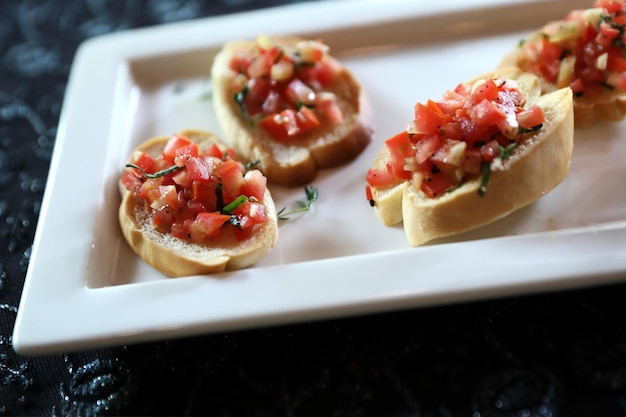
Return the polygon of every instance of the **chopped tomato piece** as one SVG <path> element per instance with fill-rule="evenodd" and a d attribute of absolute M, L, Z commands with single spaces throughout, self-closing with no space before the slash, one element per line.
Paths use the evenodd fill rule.
<path fill-rule="evenodd" d="M 241 195 L 241 189 L 244 183 L 244 179 L 243 174 L 239 165 L 235 160 L 228 160 L 218 166 L 217 170 L 220 176 L 223 187 L 223 191 L 229 196 L 233 198 Z"/>
<path fill-rule="evenodd" d="M 534 128 L 541 125 L 545 122 L 545 117 L 543 112 L 539 106 L 534 105 L 518 113 L 516 117 L 519 124 L 520 128 L 529 129 Z"/>
<path fill-rule="evenodd" d="M 207 182 L 211 180 L 212 174 L 210 167 L 204 159 L 197 157 L 191 157 L 186 161 L 185 165 L 188 175 L 188 180 L 194 181 Z"/>
<path fill-rule="evenodd" d="M 377 187 L 386 186 L 398 183 L 398 180 L 392 172 L 390 168 L 386 169 L 378 169 L 372 168 L 367 171 L 366 179 L 367 183 L 371 186 Z"/>
<path fill-rule="evenodd" d="M 162 153 L 163 159 L 173 165 L 176 155 L 176 150 L 193 143 L 190 140 L 184 137 L 177 135 L 173 135 L 166 144 Z"/>
<path fill-rule="evenodd" d="M 202 242 L 209 238 L 215 237 L 219 235 L 221 227 L 230 219 L 230 215 L 225 215 L 218 212 L 202 212 L 197 214 L 196 218 L 188 225 L 189 229 L 189 235 L 191 236 L 191 240 L 195 242 Z"/>
<path fill-rule="evenodd" d="M 241 194 L 245 195 L 248 197 L 254 197 L 258 201 L 262 202 L 264 200 L 264 196 L 267 186 L 267 179 L 260 171 L 255 169 L 256 170 L 250 170 L 245 173 L 243 179 L 244 179 L 243 183 L 241 187 Z"/>
<path fill-rule="evenodd" d="M 253 170 L 243 175 L 243 166 L 237 161 L 234 151 L 230 148 L 223 150 L 215 144 L 207 148 L 198 156 L 198 146 L 180 135 L 173 135 L 166 144 L 161 154 L 157 157 L 152 157 L 144 153 L 137 153 L 134 157 L 135 163 L 140 169 L 130 167 L 125 169 L 120 181 L 137 199 L 145 200 L 147 209 L 151 212 L 153 226 L 163 233 L 169 233 L 174 237 L 198 243 L 205 242 L 218 236 L 223 228 L 231 228 L 238 239 L 244 239 L 252 233 L 250 226 L 244 234 L 240 229 L 242 224 L 254 225 L 268 220 L 262 203 L 266 189 L 267 179 L 259 170 Z M 236 221 L 230 222 L 232 216 L 220 212 L 226 204 L 236 200 L 244 200 L 253 203 L 247 210 L 241 209 Z M 242 190 L 248 193 L 242 199 Z"/>
<path fill-rule="evenodd" d="M 423 134 L 431 134 L 437 132 L 443 122 L 443 115 L 441 111 L 437 111 L 438 109 L 434 103 L 431 105 L 424 105 L 420 103 L 417 103 L 414 109 L 414 126 L 415 130 L 410 133 Z"/>

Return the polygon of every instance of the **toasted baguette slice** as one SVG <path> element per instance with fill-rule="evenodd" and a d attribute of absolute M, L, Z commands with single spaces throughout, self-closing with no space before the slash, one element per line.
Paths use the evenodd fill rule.
<path fill-rule="evenodd" d="M 626 92 L 621 87 L 608 88 L 609 82 L 605 82 L 599 94 L 588 95 L 584 93 L 578 94 L 575 90 L 574 99 L 574 122 L 576 127 L 588 127 L 603 122 L 618 122 L 626 118 Z M 536 54 L 530 52 L 525 48 L 533 43 L 540 44 L 549 38 L 547 34 L 552 33 L 556 30 L 567 31 L 570 26 L 563 20 L 550 22 L 540 29 L 527 35 L 520 43 L 501 59 L 499 67 L 517 66 L 524 71 L 533 72 L 541 78 L 542 93 L 548 93 L 567 86 L 573 79 L 567 76 L 561 77 L 567 81 L 551 82 L 542 76 L 537 69 Z M 576 11 L 581 19 L 585 19 L 590 22 L 594 20 L 598 22 L 593 24 L 599 25 L 602 18 L 602 9 L 596 8 L 585 10 Z M 567 50 L 578 43 L 578 38 L 561 40 L 559 34 L 557 33 L 555 42 L 564 42 L 562 47 Z M 566 59 L 561 59 L 563 69 L 567 66 Z M 605 15 L 611 15 L 607 11 Z M 568 71 L 561 69 L 564 73 Z"/>
<path fill-rule="evenodd" d="M 509 68 L 477 77 L 477 79 L 498 78 L 515 78 L 527 99 L 526 106 L 536 104 L 543 110 L 546 121 L 540 130 L 520 143 L 502 166 L 492 166 L 487 192 L 479 196 L 480 179 L 469 181 L 452 191 L 435 198 L 429 198 L 406 181 L 387 187 L 371 187 L 377 213 L 383 224 L 390 225 L 402 222 L 409 242 L 414 247 L 437 238 L 455 234 L 485 225 L 505 216 L 516 210 L 533 202 L 553 189 L 565 178 L 569 170 L 573 145 L 573 101 L 571 89 L 566 88 L 544 95 L 539 94 L 539 82 L 536 76 L 514 69 Z M 376 158 L 374 167 L 383 168 L 390 156 L 385 145 Z"/>
<path fill-rule="evenodd" d="M 275 206 L 269 190 L 266 190 L 263 203 L 269 220 L 265 223 L 257 225 L 251 236 L 246 240 L 238 241 L 233 234 L 224 232 L 217 238 L 206 244 L 199 244 L 188 242 L 157 230 L 153 227 L 151 214 L 146 210 L 145 202 L 134 197 L 132 193 L 124 189 L 122 201 L 119 210 L 119 222 L 124 236 L 133 251 L 147 263 L 168 276 L 175 277 L 212 273 L 240 269 L 254 264 L 260 260 L 274 247 L 277 240 L 277 218 Z M 181 135 L 198 144 L 201 150 L 215 143 L 223 149 L 227 146 L 213 133 L 188 129 L 180 132 Z M 137 150 L 146 152 L 155 157 L 160 154 L 170 136 L 161 136 L 150 139 L 139 146 Z"/>
<path fill-rule="evenodd" d="M 242 117 L 241 110 L 233 98 L 232 85 L 237 73 L 230 68 L 231 59 L 239 52 L 248 50 L 254 45 L 254 41 L 233 41 L 226 44 L 215 58 L 212 67 L 213 101 L 215 112 L 226 138 L 240 156 L 248 161 L 259 161 L 257 166 L 264 174 L 270 183 L 291 187 L 303 185 L 311 182 L 317 175 L 319 170 L 344 164 L 356 158 L 370 142 L 373 130 L 371 114 L 361 85 L 350 71 L 344 67 L 326 90 L 335 94 L 337 103 L 343 114 L 343 123 L 333 124 L 322 118 L 320 126 L 293 139 L 285 142 L 278 142 L 257 125 L 252 125 Z M 286 48 L 293 48 L 302 38 L 282 36 L 271 38 L 278 44 Z"/>

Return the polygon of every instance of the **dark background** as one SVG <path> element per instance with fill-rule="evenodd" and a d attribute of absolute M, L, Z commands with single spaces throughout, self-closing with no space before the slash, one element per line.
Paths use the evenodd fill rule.
<path fill-rule="evenodd" d="M 117 31 L 289 3 L 289 0 L 258 1 L 246 0 L 199 1 L 150 0 L 110 1 L 82 0 L 0 1 L 0 415 L 94 416 L 99 415 L 198 415 L 230 417 L 241 416 L 425 417 L 446 416 L 491 417 L 626 416 L 626 285 L 511 298 L 319 322 L 210 335 L 177 340 L 31 358 L 17 355 L 12 349 L 11 338 L 53 146 L 67 78 L 77 46 L 86 38 Z"/>

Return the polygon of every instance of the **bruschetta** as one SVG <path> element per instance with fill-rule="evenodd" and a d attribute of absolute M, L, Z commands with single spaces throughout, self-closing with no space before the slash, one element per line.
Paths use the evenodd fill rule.
<path fill-rule="evenodd" d="M 277 216 L 273 200 L 267 186 L 267 180 L 256 168 L 249 169 L 238 162 L 233 151 L 212 133 L 195 130 L 185 130 L 173 135 L 155 137 L 141 144 L 131 155 L 120 179 L 123 197 L 119 210 L 119 222 L 124 236 L 133 251 L 147 263 L 167 275 L 174 277 L 214 273 L 247 267 L 259 261 L 274 247 L 277 239 Z"/>
<path fill-rule="evenodd" d="M 575 127 L 586 127 L 601 122 L 615 122 L 623 120 L 626 115 L 626 2 L 616 0 L 596 0 L 593 8 L 571 11 L 562 20 L 551 22 L 525 38 L 503 58 L 500 65 L 505 67 L 513 65 L 539 76 L 542 82 L 542 91 L 547 92 L 570 86 L 574 94 Z"/>
<path fill-rule="evenodd" d="M 267 176 L 269 183 L 292 187 L 307 184 L 315 178 L 319 170 L 345 164 L 357 157 L 371 141 L 373 126 L 362 87 L 353 74 L 330 55 L 328 46 L 319 41 L 295 37 L 258 35 L 255 40 L 234 41 L 227 43 L 214 59 L 211 71 L 214 109 L 225 137 L 241 157 L 249 161 L 258 161 L 258 168 Z"/>
<path fill-rule="evenodd" d="M 413 246 L 421 245 L 434 239 L 466 231 L 492 222 L 536 200 L 550 191 L 564 179 L 569 170 L 573 145 L 573 94 L 568 86 L 542 96 L 538 77 L 513 67 L 486 74 L 446 92 L 441 99 L 416 104 L 413 120 L 406 129 L 386 140 L 366 176 L 367 198 L 384 224 L 391 225 L 402 222 L 409 242 Z"/>

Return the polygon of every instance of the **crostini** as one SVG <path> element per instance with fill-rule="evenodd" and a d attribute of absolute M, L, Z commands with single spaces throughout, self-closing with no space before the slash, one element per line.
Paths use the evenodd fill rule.
<path fill-rule="evenodd" d="M 260 35 L 253 41 L 234 41 L 227 43 L 215 58 L 211 69 L 214 109 L 225 137 L 241 157 L 249 161 L 258 161 L 258 167 L 267 177 L 270 183 L 291 187 L 305 185 L 315 178 L 319 170 L 345 164 L 357 157 L 371 141 L 373 126 L 362 87 L 353 74 L 330 55 L 328 46 L 319 41 L 283 36 L 272 37 Z"/>
<path fill-rule="evenodd" d="M 536 200 L 556 187 L 566 176 L 569 170 L 573 145 L 573 96 L 570 88 L 563 88 L 542 96 L 538 77 L 515 68 L 505 68 L 486 74 L 446 92 L 441 100 L 416 103 L 414 119 L 405 130 L 385 141 L 366 177 L 366 195 L 381 221 L 387 226 L 402 222 L 410 245 L 416 246 L 438 238 L 466 231 L 492 222 Z"/>
<path fill-rule="evenodd" d="M 189 129 L 173 135 L 155 137 L 141 144 L 130 157 L 120 180 L 123 196 L 119 211 L 119 222 L 124 236 L 133 251 L 147 263 L 168 276 L 176 277 L 212 273 L 243 268 L 256 263 L 274 247 L 277 240 L 277 216 L 275 206 L 267 186 L 267 180 L 257 169 L 249 169 L 238 162 L 233 151 L 212 133 Z"/>
<path fill-rule="evenodd" d="M 626 2 L 617 0 L 596 0 L 593 8 L 571 11 L 562 20 L 551 22 L 522 40 L 514 49 L 502 59 L 500 66 L 505 67 L 513 65 L 539 76 L 542 82 L 542 91 L 547 92 L 570 86 L 574 94 L 575 127 L 588 127 L 600 122 L 615 122 L 623 120 L 626 115 Z"/>

